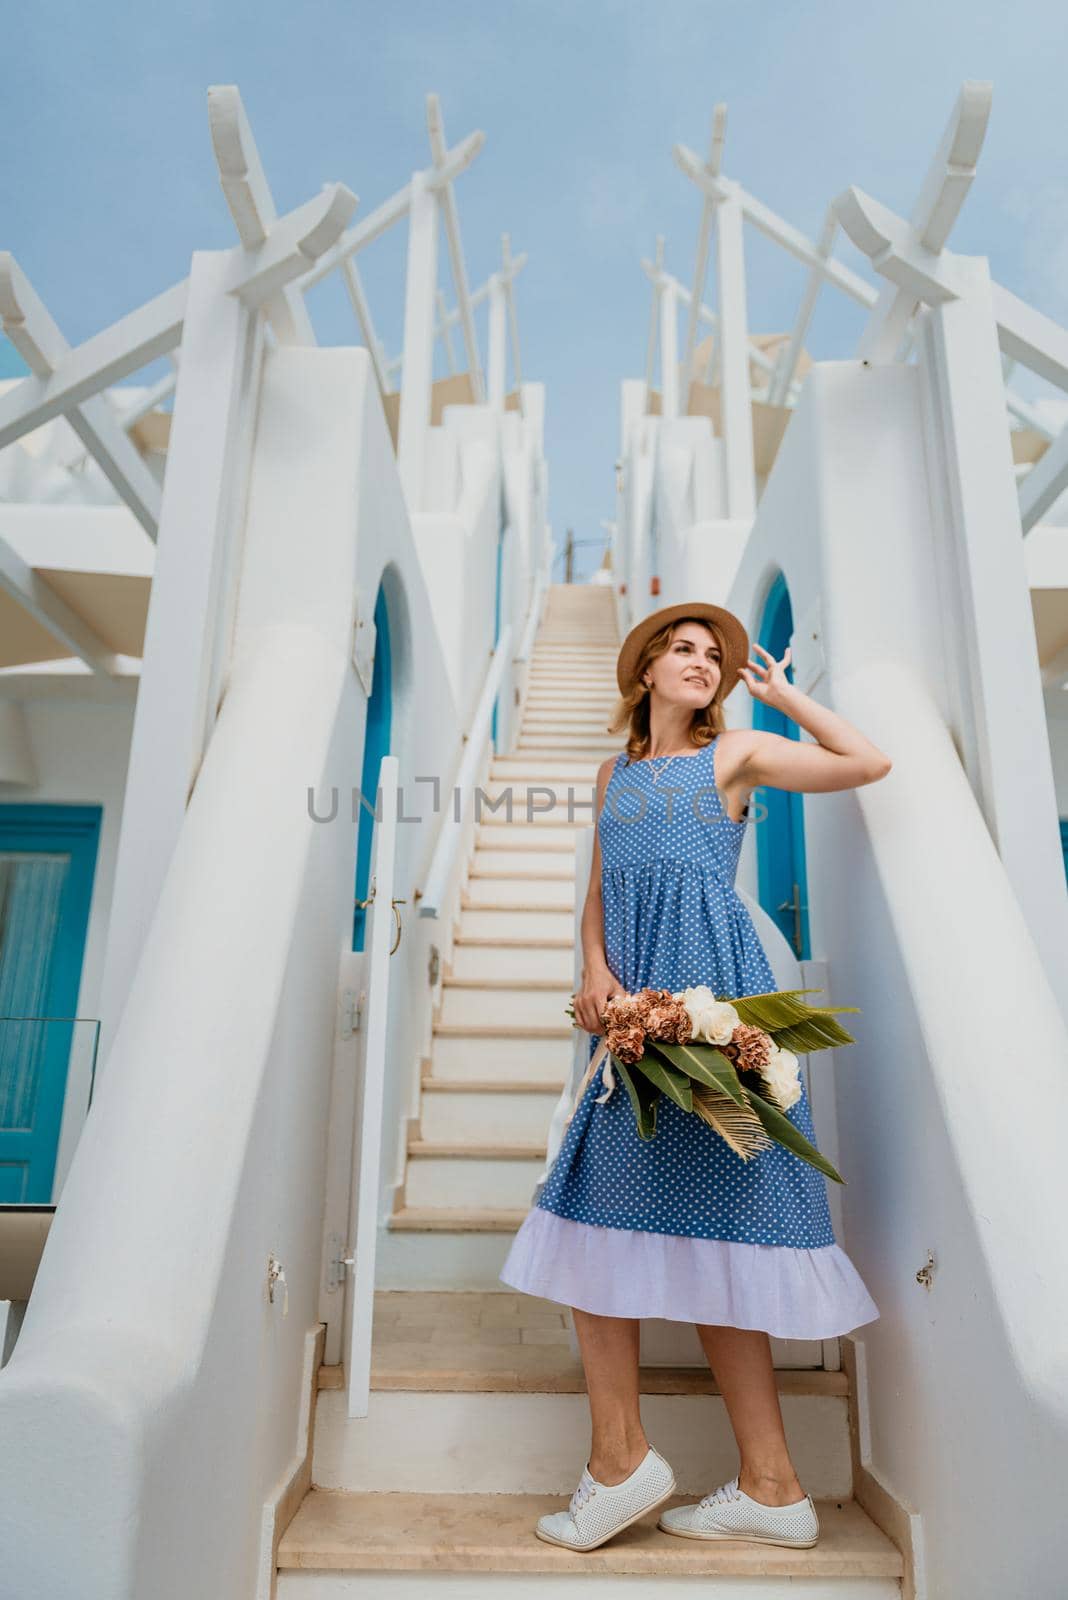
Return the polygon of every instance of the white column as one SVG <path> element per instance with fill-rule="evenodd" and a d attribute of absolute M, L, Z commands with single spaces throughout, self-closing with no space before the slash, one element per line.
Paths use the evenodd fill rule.
<path fill-rule="evenodd" d="M 679 413 L 678 321 L 676 284 L 669 278 L 663 286 L 660 297 L 661 404 L 661 414 L 664 419 L 676 419 Z"/>
<path fill-rule="evenodd" d="M 743 236 L 744 220 L 740 195 L 732 194 L 718 203 L 717 213 L 716 244 L 718 313 L 719 317 L 721 408 L 727 513 L 730 518 L 752 518 L 756 506 L 749 367 L 749 352 Z"/>
<path fill-rule="evenodd" d="M 411 182 L 407 261 L 402 380 L 398 432 L 398 467 L 410 515 L 421 510 L 423 482 L 430 413 L 434 346 L 434 310 L 437 279 L 438 201 L 423 172 L 414 173 Z"/>
<path fill-rule="evenodd" d="M 248 312 L 239 297 L 224 291 L 234 272 L 231 252 L 194 252 L 193 256 L 141 673 L 133 728 L 101 994 L 101 1064 L 106 1059 L 171 858 L 215 713 L 213 698 L 220 612 L 227 605 L 221 573 L 234 570 L 227 551 L 239 535 L 235 514 L 244 499 L 241 475 L 247 465 L 246 435 L 253 424 L 258 354 L 263 338 L 262 313 Z"/>
<path fill-rule="evenodd" d="M 488 398 L 491 409 L 498 413 L 503 412 L 506 391 L 507 307 L 506 293 L 499 274 L 493 273 L 489 283 L 489 357 L 488 366 L 489 388 Z"/>
<path fill-rule="evenodd" d="M 1068 1016 L 1068 923 L 1050 751 L 1011 449 L 1005 422 L 1004 386 L 987 259 L 954 257 L 961 298 L 931 307 L 925 319 L 924 342 L 932 421 L 945 487 L 943 502 L 955 570 L 949 577 L 959 599 L 963 653 L 957 660 L 963 758 L 988 825 L 1063 1009 Z"/>

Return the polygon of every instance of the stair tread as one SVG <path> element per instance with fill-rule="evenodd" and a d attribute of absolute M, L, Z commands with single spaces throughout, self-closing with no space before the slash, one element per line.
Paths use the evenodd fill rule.
<path fill-rule="evenodd" d="M 502 1092 L 509 1093 L 528 1093 L 542 1095 L 558 1095 L 564 1086 L 563 1078 L 556 1082 L 534 1079 L 501 1080 L 489 1079 L 449 1080 L 427 1075 L 421 1081 L 422 1093 L 435 1092 L 482 1094 Z"/>
<path fill-rule="evenodd" d="M 312 1488 L 279 1542 L 278 1565 L 280 1569 L 489 1571 L 555 1573 L 589 1571 L 618 1575 L 838 1577 L 899 1577 L 904 1570 L 900 1553 L 855 1501 L 815 1501 L 822 1528 L 820 1542 L 810 1551 L 730 1541 L 720 1544 L 674 1537 L 658 1531 L 654 1510 L 596 1551 L 573 1552 L 549 1545 L 535 1537 L 533 1527 L 539 1515 L 566 1507 L 566 1498 L 543 1494 L 364 1493 Z M 691 1497 L 675 1494 L 667 1504 L 683 1504 Z"/>
<path fill-rule="evenodd" d="M 402 1207 L 388 1218 L 388 1226 L 395 1231 L 416 1231 L 509 1232 L 518 1230 L 529 1208 L 509 1208 L 425 1207 Z"/>
<path fill-rule="evenodd" d="M 544 1142 L 527 1142 L 499 1141 L 480 1143 L 418 1139 L 412 1138 L 408 1140 L 407 1152 L 409 1157 L 437 1158 L 543 1160 L 546 1153 Z"/>

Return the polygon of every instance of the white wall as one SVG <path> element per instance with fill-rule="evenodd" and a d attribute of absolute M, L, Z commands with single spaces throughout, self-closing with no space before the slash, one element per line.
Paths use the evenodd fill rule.
<path fill-rule="evenodd" d="M 0 1544 L 5 1550 L 4 1580 L 24 1600 L 77 1592 L 82 1600 L 254 1593 L 266 1507 L 292 1463 L 307 1336 L 317 1320 L 327 1114 L 340 956 L 350 942 L 356 833 L 343 804 L 336 825 L 315 824 L 307 814 L 307 788 L 336 784 L 346 798 L 360 778 L 365 703 L 350 661 L 356 589 L 367 616 L 387 558 L 394 604 L 394 747 L 404 767 L 443 764 L 457 720 L 366 352 L 280 348 L 268 355 L 255 453 L 233 660 L 219 714 L 92 1110 L 77 1149 L 15 1354 L 0 1376 Z M 409 939 L 392 994 L 399 1072 L 403 1074 L 426 977 Z M 266 1266 L 273 1250 L 288 1276 L 288 1316 L 266 1297 Z M 415 840 L 401 847 L 397 894 L 409 893 Z"/>
<path fill-rule="evenodd" d="M 850 1026 L 859 1041 L 836 1060 L 845 1244 L 882 1313 L 859 1337 L 866 1371 L 861 1439 L 869 1467 L 903 1505 L 922 1514 L 930 1598 L 992 1600 L 1010 1593 L 1052 1599 L 1063 1590 L 1059 1472 L 1068 1438 L 1068 1387 L 1055 1345 L 1065 1318 L 1063 1280 L 1037 1263 L 1055 1260 L 1068 1185 L 1047 1118 L 1061 1126 L 1065 1040 L 1057 1007 L 947 732 L 946 667 L 960 644 L 949 629 L 926 477 L 920 375 L 915 368 L 835 363 L 814 368 L 787 434 L 727 603 L 752 626 L 776 570 L 785 571 L 796 617 L 818 600 L 827 672 L 809 691 L 862 727 L 896 762 L 888 779 L 862 790 L 804 797 L 812 950 L 828 959 L 831 996 L 862 1007 Z M 938 1262 L 931 1291 L 916 1282 L 930 1247 Z"/>
<path fill-rule="evenodd" d="M 103 810 L 77 1010 L 78 1017 L 98 1018 L 98 1003 L 134 708 L 132 693 L 128 703 L 98 703 L 82 698 L 68 701 L 50 696 L 23 702 L 24 722 L 39 782 L 34 786 L 0 784 L 0 804 L 101 805 Z M 84 1120 L 89 1096 L 90 1062 L 85 1052 L 75 1048 L 68 1077 L 52 1195 L 53 1204 L 61 1192 Z"/>

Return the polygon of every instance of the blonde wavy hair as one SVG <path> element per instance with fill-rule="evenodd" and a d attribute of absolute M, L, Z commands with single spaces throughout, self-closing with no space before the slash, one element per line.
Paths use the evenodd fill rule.
<path fill-rule="evenodd" d="M 645 759 L 649 752 L 651 691 L 643 685 L 642 678 L 647 668 L 670 648 L 677 629 L 687 622 L 695 622 L 712 634 L 720 651 L 721 665 L 729 659 L 727 641 L 717 624 L 704 617 L 676 618 L 653 635 L 646 643 L 639 655 L 630 688 L 618 700 L 608 726 L 610 734 L 627 729 L 626 755 L 630 761 Z M 727 728 L 723 708 L 723 675 L 711 703 L 694 713 L 689 734 L 696 748 L 702 748 Z"/>

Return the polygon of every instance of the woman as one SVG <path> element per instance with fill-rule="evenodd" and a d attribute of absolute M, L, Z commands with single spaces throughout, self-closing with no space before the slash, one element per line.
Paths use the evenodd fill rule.
<path fill-rule="evenodd" d="M 740 1454 L 739 1475 L 698 1502 L 662 1512 L 658 1527 L 689 1538 L 750 1540 L 808 1547 L 816 1543 L 820 1525 L 789 1458 L 769 1337 L 825 1339 L 847 1332 L 880 1314 L 852 1263 L 835 1241 L 823 1175 L 778 1144 L 744 1163 L 704 1120 L 660 1096 L 656 1137 L 641 1141 L 626 1093 L 604 1092 L 603 1062 L 582 1093 L 541 1194 L 517 1233 L 500 1277 L 509 1287 L 571 1305 L 582 1356 L 592 1420 L 592 1448 L 569 1509 L 540 1518 L 537 1536 L 572 1549 L 592 1550 L 669 1497 L 676 1484 L 672 1468 L 646 1440 L 639 1411 L 639 1318 L 693 1321 L 725 1402 Z M 622 698 L 610 731 L 627 730 L 627 749 L 600 765 L 592 871 L 581 923 L 584 968 L 573 1014 L 596 1048 L 605 1004 L 616 992 L 706 985 L 719 995 L 757 994 L 779 987 L 734 880 L 751 790 L 763 785 L 801 792 L 844 790 L 876 781 L 889 773 L 891 761 L 857 729 L 789 683 L 782 661 L 753 644 L 732 612 L 704 602 L 661 608 L 631 630 L 620 651 L 616 671 Z M 725 730 L 722 703 L 740 677 L 754 698 L 789 715 L 817 742 L 798 742 L 760 729 Z M 815 1143 L 804 1086 L 788 1117 Z"/>

